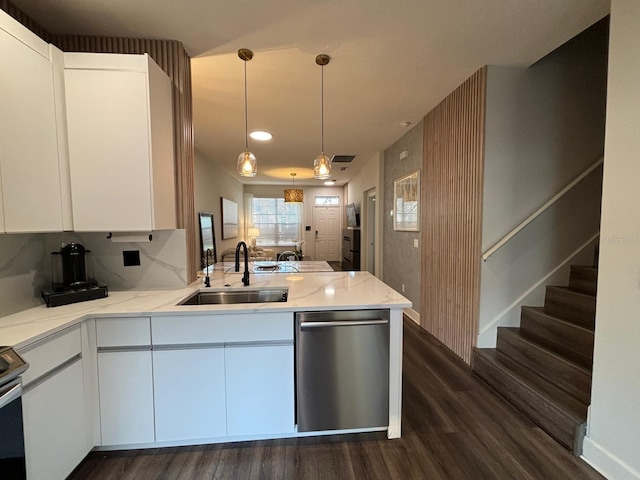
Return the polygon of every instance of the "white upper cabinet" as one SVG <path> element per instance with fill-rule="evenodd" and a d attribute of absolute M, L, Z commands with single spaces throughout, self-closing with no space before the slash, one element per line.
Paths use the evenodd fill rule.
<path fill-rule="evenodd" d="M 146 231 L 176 228 L 176 215 L 171 82 L 165 73 L 146 55 L 99 54 L 89 53 L 64 53 L 64 70 L 73 214 L 73 227 L 75 231 L 114 231 L 119 232 Z"/>
<path fill-rule="evenodd" d="M 54 82 L 54 65 L 51 59 L 59 52 L 6 14 L 0 11 L 0 116 L 0 233 L 63 231 L 63 196 L 61 185 L 58 143 L 58 131 Z"/>

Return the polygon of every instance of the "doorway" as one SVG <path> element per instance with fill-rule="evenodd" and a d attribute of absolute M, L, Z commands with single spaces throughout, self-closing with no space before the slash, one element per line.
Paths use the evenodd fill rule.
<path fill-rule="evenodd" d="M 313 223 L 315 227 L 314 237 L 315 249 L 315 256 L 314 260 L 321 261 L 340 261 L 340 248 L 341 206 L 314 206 Z"/>

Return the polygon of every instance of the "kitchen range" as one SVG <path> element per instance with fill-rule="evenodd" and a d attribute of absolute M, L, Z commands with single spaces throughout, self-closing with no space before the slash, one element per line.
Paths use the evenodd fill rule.
<path fill-rule="evenodd" d="M 210 288 L 201 279 L 186 287 L 173 290 L 113 291 L 105 298 L 52 308 L 39 307 L 0 318 L 0 338 L 14 348 L 31 366 L 22 376 L 27 390 L 23 397 L 27 477 L 31 479 L 64 479 L 92 449 L 130 449 L 386 430 L 389 439 L 401 436 L 402 309 L 412 303 L 367 272 L 299 271 L 250 273 L 250 286 L 243 286 L 243 273 L 216 266 L 210 273 Z"/>
<path fill-rule="evenodd" d="M 29 366 L 12 347 L 0 347 L 0 468 L 1 478 L 5 480 L 23 480 L 27 479 L 26 470 L 24 436 L 23 425 L 22 386 L 20 376 Z"/>

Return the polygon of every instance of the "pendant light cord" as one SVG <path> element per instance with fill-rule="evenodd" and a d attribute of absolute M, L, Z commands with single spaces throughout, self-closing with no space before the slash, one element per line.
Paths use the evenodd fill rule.
<path fill-rule="evenodd" d="M 248 152 L 248 118 L 247 95 L 247 60 L 244 60 L 244 91 L 245 113 L 245 148 Z"/>
<path fill-rule="evenodd" d="M 324 156 L 324 65 L 321 65 L 321 152 Z"/>

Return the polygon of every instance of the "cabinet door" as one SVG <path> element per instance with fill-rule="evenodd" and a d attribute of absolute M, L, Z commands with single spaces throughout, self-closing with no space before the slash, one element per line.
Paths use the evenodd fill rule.
<path fill-rule="evenodd" d="M 74 229 L 78 231 L 149 231 L 153 230 L 150 155 L 149 111 L 147 81 L 147 76 L 144 72 L 68 69 L 65 72 L 65 82 Z"/>
<path fill-rule="evenodd" d="M 294 388 L 293 345 L 279 345 L 259 346 L 229 346 L 225 348 L 226 392 L 227 390 L 227 436 L 294 432 Z"/>
<path fill-rule="evenodd" d="M 151 351 L 119 351 L 115 352 L 98 352 L 99 395 L 100 401 L 100 417 L 102 445 L 120 445 L 140 443 L 150 443 L 154 441 L 154 428 L 152 370 L 152 358 Z"/>
<path fill-rule="evenodd" d="M 48 59 L 4 31 L 0 29 L 0 89 L 2 96 L 0 103 L 0 161 L 2 205 L 4 213 L 4 231 L 9 232 L 33 232 L 62 231 L 62 209 L 54 96 L 53 66 Z"/>
<path fill-rule="evenodd" d="M 162 350 L 153 352 L 155 409 L 156 442 L 219 437 L 226 436 L 224 347 L 218 348 L 202 348 L 183 350 Z"/>
<path fill-rule="evenodd" d="M 27 475 L 29 479 L 61 480 L 67 477 L 86 455 L 90 449 L 86 438 L 82 360 L 77 361 L 27 392 L 23 396 L 25 447 L 27 454 Z"/>

